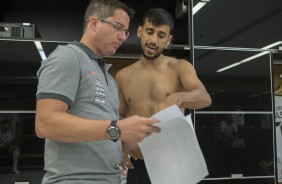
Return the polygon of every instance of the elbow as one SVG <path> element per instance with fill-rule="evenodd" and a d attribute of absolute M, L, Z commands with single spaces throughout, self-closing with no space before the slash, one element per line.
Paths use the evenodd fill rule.
<path fill-rule="evenodd" d="M 36 122 L 35 130 L 36 136 L 39 138 L 45 138 L 42 130 L 37 124 Z"/>
<path fill-rule="evenodd" d="M 206 108 L 210 106 L 211 106 L 212 102 L 211 98 L 209 97 L 211 96 L 207 96 L 203 98 L 200 100 L 200 104 L 199 102 L 194 109 L 196 110 Z"/>
<path fill-rule="evenodd" d="M 208 96 L 207 102 L 206 100 L 207 106 L 205 107 L 207 107 L 211 106 L 212 102 L 212 100 L 210 96 Z"/>
<path fill-rule="evenodd" d="M 194 109 L 200 109 L 205 108 L 211 106 L 212 102 L 211 96 L 208 94 L 206 90 L 202 90 L 202 93 L 200 93 L 200 98 L 198 99 L 199 105 L 197 108 Z"/>
<path fill-rule="evenodd" d="M 45 135 L 43 126 L 43 122 L 41 120 L 40 121 L 38 117 L 36 117 L 35 124 L 35 132 L 37 137 L 40 138 L 45 138 Z"/>
<path fill-rule="evenodd" d="M 205 99 L 202 107 L 200 108 L 205 108 L 211 106 L 212 102 L 211 98 L 209 97 Z"/>
<path fill-rule="evenodd" d="M 202 101 L 204 105 L 204 107 L 203 108 L 211 106 L 212 102 L 211 96 L 205 91 L 203 95 L 202 96 Z"/>

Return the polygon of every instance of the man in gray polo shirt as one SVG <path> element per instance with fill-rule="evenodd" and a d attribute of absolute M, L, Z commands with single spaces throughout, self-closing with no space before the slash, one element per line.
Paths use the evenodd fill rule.
<path fill-rule="evenodd" d="M 122 150 L 132 149 L 132 146 L 139 142 L 152 133 L 161 131 L 152 125 L 158 122 L 157 120 L 136 116 L 132 116 L 119 121 L 119 102 L 116 82 L 108 72 L 109 66 L 104 63 L 103 57 L 113 55 L 119 47 L 128 37 L 128 30 L 130 19 L 133 15 L 133 10 L 129 9 L 125 4 L 117 0 L 94 0 L 89 5 L 86 11 L 84 19 L 84 32 L 80 42 L 76 41 L 74 43 L 63 46 L 58 46 L 42 64 L 37 74 L 39 79 L 37 94 L 36 119 L 35 123 L 37 136 L 41 138 L 45 138 L 45 167 L 46 173 L 43 179 L 42 183 L 47 184 L 51 183 L 66 184 L 120 184 L 119 164 L 122 158 Z"/>

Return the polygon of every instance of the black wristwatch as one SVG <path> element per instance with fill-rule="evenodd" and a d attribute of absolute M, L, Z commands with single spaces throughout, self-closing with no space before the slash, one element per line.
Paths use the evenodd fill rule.
<path fill-rule="evenodd" d="M 118 139 L 120 135 L 120 130 L 117 125 L 117 121 L 113 120 L 109 126 L 106 132 L 107 135 L 109 139 L 113 141 L 114 142 L 116 142 Z"/>

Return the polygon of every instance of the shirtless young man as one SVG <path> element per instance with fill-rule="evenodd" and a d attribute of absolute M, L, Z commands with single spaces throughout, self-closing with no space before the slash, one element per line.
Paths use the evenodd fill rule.
<path fill-rule="evenodd" d="M 184 108 L 195 109 L 205 108 L 211 104 L 211 99 L 204 86 L 197 76 L 195 69 L 188 61 L 181 59 L 177 59 L 163 55 L 162 53 L 165 47 L 171 42 L 172 36 L 171 34 L 174 26 L 174 21 L 172 16 L 165 10 L 158 8 L 148 10 L 143 17 L 143 25 L 138 27 L 137 34 L 140 39 L 142 52 L 140 59 L 135 63 L 119 71 L 116 75 L 116 79 L 119 87 L 120 109 L 120 116 L 125 117 L 136 115 L 147 117 L 151 117 L 152 115 L 165 108 L 175 104 L 184 112 Z M 127 184 L 151 183 L 148 176 L 140 149 L 136 149 L 129 153 L 124 153 L 124 158 L 122 165 L 128 168 L 134 168 L 128 171 Z M 131 163 L 127 158 L 127 154 L 131 154 Z"/>

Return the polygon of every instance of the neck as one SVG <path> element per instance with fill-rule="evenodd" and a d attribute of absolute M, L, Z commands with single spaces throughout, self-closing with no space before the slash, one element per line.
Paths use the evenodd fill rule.
<path fill-rule="evenodd" d="M 84 34 L 81 39 L 80 42 L 87 46 L 95 55 L 101 58 L 102 58 L 104 57 L 100 54 L 99 53 L 96 48 L 92 43 L 93 43 L 93 41 L 91 42 L 89 38 L 86 38 L 88 37 Z"/>
<path fill-rule="evenodd" d="M 160 55 L 158 55 L 160 56 L 154 59 L 150 59 L 146 58 L 142 55 L 141 56 L 140 61 L 142 65 L 147 66 L 156 66 L 161 63 L 164 59 L 165 56 L 162 54 Z"/>

